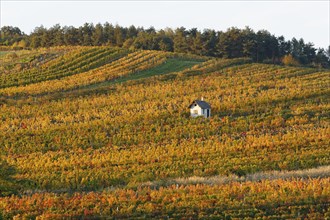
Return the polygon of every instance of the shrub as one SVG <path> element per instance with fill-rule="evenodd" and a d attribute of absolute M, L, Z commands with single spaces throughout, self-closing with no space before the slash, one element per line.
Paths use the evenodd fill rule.
<path fill-rule="evenodd" d="M 291 66 L 298 66 L 300 65 L 299 61 L 294 58 L 290 53 L 289 55 L 285 55 L 282 60 L 282 62 L 284 65 Z"/>

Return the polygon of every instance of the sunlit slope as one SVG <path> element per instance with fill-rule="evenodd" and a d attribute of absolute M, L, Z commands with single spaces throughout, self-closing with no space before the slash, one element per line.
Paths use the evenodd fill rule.
<path fill-rule="evenodd" d="M 214 68 L 210 60 L 184 71 L 120 84 L 110 84 L 106 92 L 95 94 L 90 89 L 90 95 L 79 96 L 79 90 L 75 97 L 52 100 L 52 95 L 36 97 L 27 103 L 19 100 L 16 105 L 12 101 L 1 107 L 0 145 L 8 163 L 17 168 L 17 179 L 27 179 L 35 184 L 27 187 L 42 189 L 97 189 L 114 185 L 133 185 L 148 181 L 179 177 L 235 174 L 239 175 L 270 170 L 291 170 L 307 168 L 330 164 L 329 121 L 329 72 L 319 72 L 315 69 L 293 68 L 261 64 L 245 64 L 222 68 Z M 190 118 L 187 107 L 191 101 L 202 96 L 211 103 L 212 109 L 212 118 L 207 120 Z M 119 70 L 125 65 L 118 65 Z"/>
<path fill-rule="evenodd" d="M 8 73 L 0 75 L 0 88 L 15 86 L 25 85 L 52 79 L 58 79 L 63 77 L 80 73 L 96 68 L 111 62 L 127 54 L 129 52 L 122 49 L 107 47 L 83 47 L 79 48 L 73 49 L 71 51 L 59 57 L 34 68 L 16 72 L 12 71 Z"/>
<path fill-rule="evenodd" d="M 66 90 L 70 90 L 88 85 L 109 81 L 121 78 L 125 76 L 135 74 L 139 74 L 141 71 L 149 69 L 165 63 L 167 59 L 174 56 L 170 53 L 155 51 L 138 51 L 127 54 L 128 55 L 95 69 L 70 76 L 64 77 L 59 79 L 49 80 L 44 81 L 24 86 L 19 86 L 2 89 L 0 90 L 0 94 L 7 95 L 16 95 L 25 94 L 30 95 L 46 93 Z M 193 65 L 189 65 L 191 64 L 182 67 L 184 68 Z M 42 72 L 43 75 L 48 75 L 44 73 L 46 72 Z M 172 69 L 175 70 L 176 68 Z"/>
<path fill-rule="evenodd" d="M 122 219 L 201 219 L 256 219 L 260 218 L 267 219 L 326 219 L 329 215 L 330 178 L 314 179 L 280 180 L 242 183 L 236 182 L 224 185 L 215 186 L 195 185 L 184 186 L 174 185 L 167 187 L 153 188 L 121 189 L 117 188 L 96 192 L 84 192 L 71 194 L 37 193 L 31 195 L 0 198 L 0 209 L 4 210 L 2 215 L 4 219 L 10 219 L 16 216 L 23 218 L 60 219 L 80 219 L 84 218 L 97 219 L 117 218 Z"/>
<path fill-rule="evenodd" d="M 48 49 L 44 48 L 36 50 L 21 50 L 17 51 L 9 49 L 5 51 L 0 51 L 0 77 L 4 77 L 4 75 L 15 74 L 19 72 L 30 70 L 34 68 L 42 65 L 72 50 L 68 47 L 61 47 L 57 48 Z"/>
<path fill-rule="evenodd" d="M 57 79 L 50 79 L 22 86 L 14 86 L 0 89 L 0 219 L 27 218 L 61 219 L 66 218 L 102 218 L 111 216 L 117 218 L 202 218 L 213 217 L 217 219 L 266 217 L 280 219 L 299 218 L 323 219 L 329 216 L 330 114 L 330 72 L 316 69 L 288 67 L 253 63 L 247 59 L 210 59 L 156 51 L 134 51 L 104 65 L 68 76 L 61 76 Z M 212 118 L 189 118 L 189 103 L 203 96 L 212 106 Z M 43 64 L 47 66 L 58 60 L 54 59 Z M 255 181 L 250 181 L 251 176 L 259 176 Z M 18 196 L 6 196 L 13 193 Z"/>
<path fill-rule="evenodd" d="M 252 62 L 248 59 L 234 59 L 230 60 L 222 59 L 211 59 L 207 61 L 203 58 L 194 56 L 155 51 L 138 51 L 130 53 L 126 56 L 101 67 L 79 74 L 62 78 L 57 80 L 49 80 L 25 86 L 12 87 L 3 89 L 0 89 L 0 95 L 9 96 L 27 96 L 54 93 L 61 93 L 64 91 L 69 91 L 93 88 L 97 88 L 100 86 L 109 85 L 122 82 L 146 78 L 157 75 L 181 72 L 181 74 L 200 74 L 210 72 L 229 66 Z"/>

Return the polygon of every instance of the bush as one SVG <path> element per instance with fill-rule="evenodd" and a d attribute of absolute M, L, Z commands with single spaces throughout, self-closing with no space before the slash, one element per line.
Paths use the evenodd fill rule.
<path fill-rule="evenodd" d="M 291 66 L 300 66 L 300 65 L 299 61 L 294 58 L 290 53 L 289 55 L 285 55 L 282 60 L 282 62 L 284 65 Z"/>

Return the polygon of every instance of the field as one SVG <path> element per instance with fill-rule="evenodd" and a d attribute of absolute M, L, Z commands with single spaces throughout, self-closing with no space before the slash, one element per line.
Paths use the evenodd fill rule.
<path fill-rule="evenodd" d="M 168 218 L 172 219 L 207 218 L 223 219 L 246 218 L 283 219 L 293 218 L 330 219 L 330 133 L 329 120 L 330 70 L 253 63 L 248 59 L 219 59 L 167 52 L 149 51 L 135 51 L 106 47 L 61 47 L 48 49 L 0 53 L 0 88 L 0 219 L 23 218 L 29 219 L 98 218 L 109 216 L 116 218 Z M 188 106 L 192 101 L 202 97 L 212 105 L 212 118 L 190 118 Z"/>

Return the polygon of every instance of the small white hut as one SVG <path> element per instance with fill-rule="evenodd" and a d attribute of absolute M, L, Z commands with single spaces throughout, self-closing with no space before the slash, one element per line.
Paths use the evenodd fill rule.
<path fill-rule="evenodd" d="M 204 101 L 202 96 L 201 100 L 195 100 L 189 105 L 191 116 L 192 117 L 205 116 L 203 117 L 207 118 L 211 116 L 211 108 L 210 104 Z"/>

